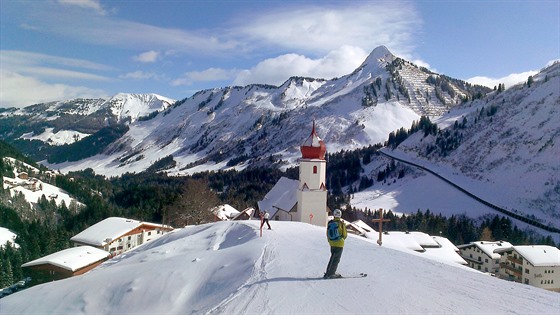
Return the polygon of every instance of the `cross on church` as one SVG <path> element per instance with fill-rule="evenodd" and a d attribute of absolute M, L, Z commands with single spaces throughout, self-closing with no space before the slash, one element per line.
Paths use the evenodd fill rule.
<path fill-rule="evenodd" d="M 379 232 L 379 237 L 377 241 L 378 245 L 381 246 L 382 244 L 382 226 L 383 222 L 388 222 L 392 220 L 388 219 L 383 219 L 383 209 L 380 208 L 379 211 L 379 219 L 372 219 L 373 222 L 378 222 L 379 224 L 378 228 Z"/>

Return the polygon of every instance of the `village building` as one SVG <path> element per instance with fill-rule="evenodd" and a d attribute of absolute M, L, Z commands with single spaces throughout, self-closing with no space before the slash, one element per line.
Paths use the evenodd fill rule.
<path fill-rule="evenodd" d="M 225 204 L 213 208 L 210 210 L 214 217 L 214 221 L 225 221 L 246 220 L 250 220 L 254 212 L 254 208 L 249 207 L 242 211 L 239 211 L 230 205 L 229 204 Z"/>
<path fill-rule="evenodd" d="M 437 261 L 456 263 L 467 266 L 467 262 L 460 256 L 458 248 L 450 241 L 447 238 L 439 236 L 431 236 L 422 232 L 385 231 L 382 235 L 383 240 L 382 242 L 383 246 L 399 250 L 416 252 Z M 354 234 L 367 238 L 378 244 L 379 233 L 370 226 L 361 220 L 357 220 L 353 222 L 342 220 L 346 225 L 348 232 Z"/>
<path fill-rule="evenodd" d="M 326 178 L 326 159 L 325 161 L 326 148 L 325 144 L 316 133 L 315 124 L 314 122 L 311 133 L 300 148 L 302 156 L 299 160 L 300 164 L 299 169 L 299 180 L 293 180 L 283 177 L 275 185 L 258 205 L 260 211 L 269 213 L 271 219 L 285 221 L 296 221 L 308 223 L 319 226 L 326 226 L 328 218 Z"/>
<path fill-rule="evenodd" d="M 506 248 L 499 251 L 501 255 L 500 262 L 499 277 L 505 279 L 530 285 L 552 291 L 560 292 L 560 250 L 555 247 L 544 245 L 526 245 L 524 246 L 514 246 L 510 248 Z"/>
<path fill-rule="evenodd" d="M 489 273 L 494 275 L 498 274 L 500 267 L 500 260 L 501 256 L 499 252 L 504 249 L 510 249 L 514 246 L 508 242 L 500 241 L 493 242 L 489 241 L 478 241 L 458 246 L 462 257 L 468 262 L 468 266 L 479 271 Z"/>
<path fill-rule="evenodd" d="M 90 246 L 81 246 L 63 250 L 52 254 L 26 263 L 20 267 L 27 268 L 31 277 L 31 284 L 33 285 L 62 279 L 82 274 L 94 268 L 103 262 L 110 258 L 110 254 L 106 251 Z"/>
<path fill-rule="evenodd" d="M 120 254 L 152 240 L 160 237 L 166 232 L 173 230 L 173 228 L 169 226 L 159 224 L 144 222 L 118 217 L 110 217 L 90 227 L 71 238 L 76 246 L 82 246 L 86 245 L 95 247 L 109 252 L 112 256 Z"/>

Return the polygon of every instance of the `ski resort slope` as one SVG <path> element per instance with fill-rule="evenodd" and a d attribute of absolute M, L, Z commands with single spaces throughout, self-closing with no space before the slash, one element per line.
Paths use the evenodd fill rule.
<path fill-rule="evenodd" d="M 556 314 L 560 308 L 560 295 L 530 286 L 501 280 L 458 265 L 447 264 L 424 258 L 413 252 L 404 252 L 379 246 L 365 239 L 351 235 L 347 240 L 338 270 L 343 276 L 366 272 L 368 277 L 325 280 L 321 279 L 330 255 L 324 229 L 304 223 L 271 221 L 273 230 L 263 230 L 263 237 L 259 237 L 259 221 L 233 221 L 186 227 L 175 231 L 113 259 L 83 275 L 30 288 L 0 300 L 1 314 L 304 314 L 400 314 L 476 314 L 503 314 L 507 313 L 528 314 Z"/>

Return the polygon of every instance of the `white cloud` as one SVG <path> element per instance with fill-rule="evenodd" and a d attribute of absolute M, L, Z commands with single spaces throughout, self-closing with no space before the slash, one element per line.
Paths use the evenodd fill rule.
<path fill-rule="evenodd" d="M 253 83 L 265 83 L 279 85 L 292 76 L 299 76 L 330 79 L 350 73 L 354 70 L 367 58 L 368 54 L 358 47 L 344 46 L 340 48 L 332 51 L 322 58 L 314 59 L 298 54 L 287 54 L 265 60 L 260 62 L 252 68 L 239 72 L 233 83 L 235 85 L 245 85 Z"/>
<path fill-rule="evenodd" d="M 496 87 L 500 84 L 505 84 L 506 89 L 519 83 L 521 83 L 527 80 L 529 76 L 535 75 L 539 71 L 526 71 L 528 72 L 517 73 L 511 74 L 507 76 L 500 78 L 493 78 L 482 76 L 478 76 L 467 79 L 466 81 L 470 83 L 475 84 L 486 86 L 492 88 Z"/>
<path fill-rule="evenodd" d="M 95 74 L 89 72 L 79 71 L 66 68 L 74 68 L 99 71 L 113 70 L 108 66 L 91 62 L 86 60 L 60 57 L 36 53 L 21 51 L 12 51 L 2 50 L 0 53 L 0 62 L 2 71 L 17 73 L 23 75 L 32 76 L 43 79 L 66 79 L 81 80 L 104 81 L 110 81 L 111 78 Z"/>
<path fill-rule="evenodd" d="M 151 49 L 158 46 L 162 51 L 172 51 L 186 53 L 203 53 L 208 55 L 229 54 L 233 52 L 241 53 L 244 51 L 236 37 L 225 38 L 219 30 L 214 35 L 211 30 L 190 30 L 175 28 L 168 28 L 120 19 L 113 16 L 89 16 L 85 18 L 78 14 L 67 14 L 63 15 L 47 10 L 36 13 L 33 23 L 34 27 L 48 33 L 55 34 L 65 38 L 91 45 L 97 45 L 130 49 Z"/>
<path fill-rule="evenodd" d="M 32 65 L 45 64 L 86 69 L 104 71 L 113 69 L 112 67 L 102 64 L 96 63 L 81 59 L 61 57 L 32 52 L 11 50 L 0 50 L 0 60 L 2 63 L 2 68 L 11 67 L 30 66 Z"/>
<path fill-rule="evenodd" d="M 207 81 L 217 81 L 230 80 L 234 78 L 239 71 L 235 69 L 210 68 L 202 71 L 194 71 L 185 73 L 182 77 L 176 79 L 171 82 L 172 86 L 190 85 L 196 82 Z"/>
<path fill-rule="evenodd" d="M 133 60 L 140 62 L 147 63 L 151 63 L 157 61 L 160 56 L 160 52 L 152 50 L 145 52 L 133 57 Z"/>
<path fill-rule="evenodd" d="M 243 21 L 243 26 L 236 30 L 250 37 L 256 43 L 269 44 L 295 50 L 319 53 L 325 53 L 346 45 L 360 47 L 365 50 L 372 51 L 376 46 L 384 45 L 397 54 L 409 53 L 412 49 L 413 38 L 420 28 L 422 22 L 412 5 L 407 2 L 368 2 L 359 2 L 358 5 L 330 6 L 326 5 L 321 7 L 298 6 L 285 10 L 257 15 L 247 21 Z"/>
<path fill-rule="evenodd" d="M 72 99 L 80 97 L 85 98 L 93 98 L 106 97 L 107 93 L 103 91 L 80 86 L 73 86 L 62 84 L 50 84 L 32 77 L 25 76 L 12 72 L 2 70 L 0 73 L 0 107 L 23 107 L 43 102 Z"/>
<path fill-rule="evenodd" d="M 145 72 L 138 70 L 139 71 L 130 72 L 123 75 L 119 76 L 120 79 L 126 79 L 143 80 L 152 79 L 159 80 L 163 78 L 163 76 L 152 72 Z"/>
<path fill-rule="evenodd" d="M 102 15 L 106 15 L 107 11 L 103 8 L 98 0 L 58 0 L 59 3 L 65 5 L 71 5 L 79 7 L 86 9 L 90 9 L 97 13 L 98 14 Z"/>

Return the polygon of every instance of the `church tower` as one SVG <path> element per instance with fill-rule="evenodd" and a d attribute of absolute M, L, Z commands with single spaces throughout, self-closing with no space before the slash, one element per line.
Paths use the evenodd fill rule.
<path fill-rule="evenodd" d="M 310 135 L 300 148 L 302 155 L 299 168 L 299 186 L 297 192 L 297 210 L 294 220 L 320 226 L 326 226 L 328 220 L 326 179 L 326 159 L 325 161 L 326 146 L 316 133 L 315 126 L 315 122 L 313 122 L 313 127 Z"/>

